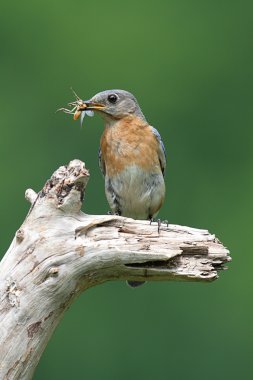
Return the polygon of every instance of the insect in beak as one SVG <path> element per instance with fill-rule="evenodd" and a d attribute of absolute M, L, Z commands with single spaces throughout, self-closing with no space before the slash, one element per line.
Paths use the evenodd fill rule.
<path fill-rule="evenodd" d="M 80 98 L 71 87 L 72 92 L 73 92 L 76 99 L 74 102 L 72 102 L 68 103 L 68 106 L 72 107 L 71 109 L 65 108 L 61 108 L 56 111 L 61 111 L 67 114 L 71 114 L 73 115 L 73 119 L 76 120 L 80 117 L 81 117 L 81 126 L 86 115 L 90 117 L 94 116 L 94 112 L 92 110 L 86 109 L 90 106 Z"/>

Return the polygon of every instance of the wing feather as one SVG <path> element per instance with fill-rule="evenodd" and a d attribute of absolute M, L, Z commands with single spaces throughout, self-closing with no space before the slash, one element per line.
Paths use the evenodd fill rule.
<path fill-rule="evenodd" d="M 166 152 L 165 147 L 160 134 L 159 133 L 154 127 L 151 127 L 153 132 L 157 139 L 159 144 L 158 153 L 160 163 L 163 176 L 165 175 L 166 165 L 166 161 L 167 157 L 166 156 Z"/>
<path fill-rule="evenodd" d="M 98 154 L 99 162 L 99 166 L 102 173 L 105 178 L 106 173 L 105 164 L 105 163 L 102 156 L 102 152 L 100 147 L 99 146 Z"/>

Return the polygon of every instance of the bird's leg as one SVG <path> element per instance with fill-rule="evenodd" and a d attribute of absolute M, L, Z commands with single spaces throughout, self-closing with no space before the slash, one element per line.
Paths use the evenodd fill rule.
<path fill-rule="evenodd" d="M 158 233 L 160 233 L 161 223 L 162 225 L 161 219 L 157 219 L 158 229 Z M 152 218 L 150 218 L 150 224 L 151 226 L 152 222 L 157 222 Z"/>
<path fill-rule="evenodd" d="M 160 223 L 165 224 L 166 224 L 167 228 L 169 225 L 169 224 L 168 220 L 164 220 Z"/>
<path fill-rule="evenodd" d="M 158 227 L 158 233 L 160 233 L 161 223 L 162 225 L 161 219 L 157 219 Z"/>

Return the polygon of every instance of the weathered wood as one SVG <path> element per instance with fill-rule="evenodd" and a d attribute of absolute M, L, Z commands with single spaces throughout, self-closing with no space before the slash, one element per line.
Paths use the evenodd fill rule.
<path fill-rule="evenodd" d="M 230 260 L 229 252 L 215 236 L 204 230 L 174 225 L 162 225 L 159 235 L 156 223 L 151 225 L 146 221 L 139 221 L 113 215 L 87 215 L 80 211 L 89 174 L 83 163 L 76 159 L 67 166 L 60 167 L 47 182 L 42 190 L 37 194 L 31 189 L 27 190 L 26 198 L 33 204 L 23 224 L 17 232 L 9 249 L 0 264 L 0 379 L 31 379 L 35 368 L 46 345 L 64 312 L 80 292 L 92 286 L 111 280 L 166 280 L 211 281 L 218 277 L 218 271 L 224 268 L 224 264 Z"/>

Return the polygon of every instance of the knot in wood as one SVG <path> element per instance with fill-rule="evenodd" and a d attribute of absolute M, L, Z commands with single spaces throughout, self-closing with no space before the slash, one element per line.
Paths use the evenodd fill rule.
<path fill-rule="evenodd" d="M 18 231 L 17 229 L 16 236 L 17 242 L 21 243 L 24 239 L 24 233 L 23 229 L 19 229 Z"/>

